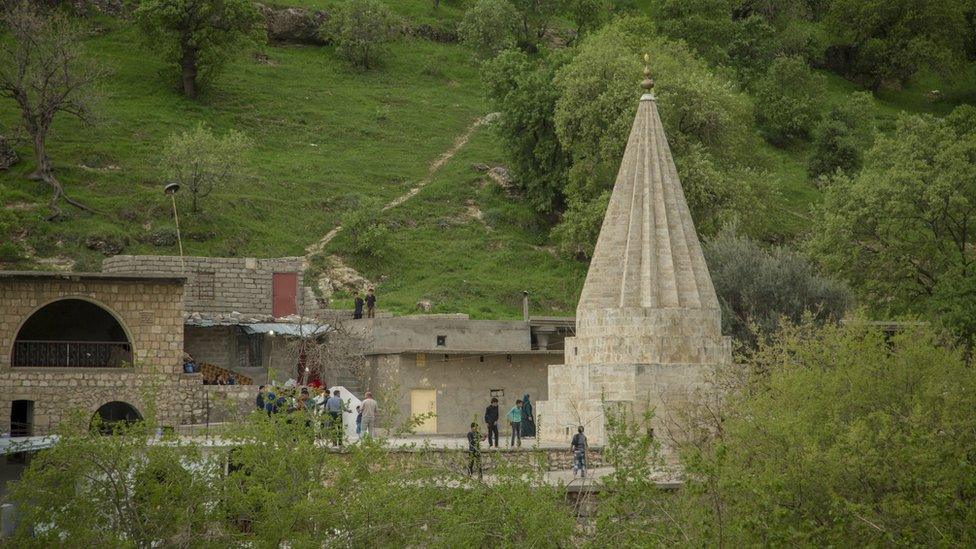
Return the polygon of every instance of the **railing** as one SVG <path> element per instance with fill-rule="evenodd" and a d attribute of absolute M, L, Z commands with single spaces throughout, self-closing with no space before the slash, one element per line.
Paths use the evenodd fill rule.
<path fill-rule="evenodd" d="M 53 367 L 86 368 L 104 368 L 121 367 L 132 363 L 131 344 L 124 342 L 82 341 L 55 341 L 19 340 L 14 343 L 12 367 Z"/>

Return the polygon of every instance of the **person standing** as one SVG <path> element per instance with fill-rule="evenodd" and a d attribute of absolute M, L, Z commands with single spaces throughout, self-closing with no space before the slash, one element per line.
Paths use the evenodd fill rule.
<path fill-rule="evenodd" d="M 363 435 L 373 437 L 376 423 L 376 417 L 378 410 L 378 403 L 372 396 L 372 392 L 368 391 L 365 394 L 365 399 L 361 402 L 363 420 L 362 421 L 362 429 Z"/>
<path fill-rule="evenodd" d="M 481 480 L 483 475 L 480 447 L 480 433 L 478 433 L 476 422 L 472 422 L 470 430 L 467 434 L 469 458 L 468 468 L 469 476 L 473 475 L 475 466 L 477 466 L 479 480 Z"/>
<path fill-rule="evenodd" d="M 491 448 L 494 440 L 494 447 L 497 448 L 499 443 L 499 435 L 498 424 L 499 416 L 498 399 L 492 396 L 489 406 L 487 406 L 484 416 L 484 420 L 487 427 L 488 447 Z"/>
<path fill-rule="evenodd" d="M 363 319 L 363 311 L 364 301 L 359 292 L 355 290 L 354 295 L 354 312 L 353 319 Z"/>
<path fill-rule="evenodd" d="M 571 449 L 573 453 L 573 465 L 572 467 L 574 478 L 577 476 L 577 473 L 581 473 L 584 479 L 586 475 L 585 452 L 587 448 L 587 440 L 584 434 L 584 427 L 579 425 L 577 434 L 575 434 L 571 442 Z"/>
<path fill-rule="evenodd" d="M 326 402 L 326 410 L 330 417 L 330 429 L 332 430 L 333 438 L 332 442 L 333 446 L 342 446 L 343 442 L 343 426 L 342 421 L 343 403 L 340 397 L 340 392 L 337 388 Z"/>
<path fill-rule="evenodd" d="M 357 436 L 361 435 L 362 421 L 362 409 L 361 405 L 356 407 L 357 416 L 356 417 L 356 432 Z"/>
<path fill-rule="evenodd" d="M 533 407 L 531 403 L 529 394 L 525 394 L 523 397 L 522 416 L 521 429 L 521 436 L 527 438 L 536 436 L 536 428 L 534 421 Z"/>
<path fill-rule="evenodd" d="M 376 297 L 373 288 L 369 288 L 366 295 L 365 302 L 367 313 L 367 318 L 375 318 L 375 309 Z"/>
<path fill-rule="evenodd" d="M 510 423 L 512 429 L 509 447 L 516 446 L 521 447 L 521 434 L 522 406 L 523 402 L 519 399 L 508 413 L 507 418 Z"/>
<path fill-rule="evenodd" d="M 256 408 L 261 411 L 264 411 L 265 407 L 265 396 L 264 398 L 265 390 L 265 385 L 260 385 L 256 398 Z"/>

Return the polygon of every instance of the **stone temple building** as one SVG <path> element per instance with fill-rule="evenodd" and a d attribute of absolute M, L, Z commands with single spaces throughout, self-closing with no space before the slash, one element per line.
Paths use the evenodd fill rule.
<path fill-rule="evenodd" d="M 575 337 L 565 340 L 565 363 L 548 367 L 548 401 L 539 403 L 543 439 L 565 440 L 583 424 L 591 444 L 602 444 L 606 441 L 604 404 L 630 406 L 638 415 L 650 407 L 655 413 L 652 427 L 658 434 L 672 412 L 705 383 L 707 375 L 717 365 L 731 361 L 731 339 L 722 336 L 720 308 L 659 115 L 652 83 L 648 77 L 643 84 L 647 92 L 641 98 L 577 308 Z"/>

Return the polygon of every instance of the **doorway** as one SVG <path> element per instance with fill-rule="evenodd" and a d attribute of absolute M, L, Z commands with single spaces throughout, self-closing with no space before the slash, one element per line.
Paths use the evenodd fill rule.
<path fill-rule="evenodd" d="M 426 419 L 416 427 L 416 433 L 433 434 L 437 432 L 436 411 L 436 389 L 411 389 L 411 416 L 417 416 L 430 413 L 435 414 Z"/>
<path fill-rule="evenodd" d="M 14 400 L 11 406 L 10 433 L 10 437 L 28 437 L 33 435 L 34 407 L 34 401 L 30 400 Z"/>

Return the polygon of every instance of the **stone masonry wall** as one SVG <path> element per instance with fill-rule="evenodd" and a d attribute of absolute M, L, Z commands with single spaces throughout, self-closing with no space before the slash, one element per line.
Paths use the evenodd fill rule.
<path fill-rule="evenodd" d="M 55 426 L 74 408 L 91 415 L 102 405 L 112 401 L 128 402 L 144 415 L 149 400 L 155 400 L 159 422 L 173 425 L 181 416 L 192 413 L 193 403 L 184 399 L 183 387 L 186 382 L 181 376 L 181 356 L 183 347 L 182 284 L 174 280 L 142 281 L 52 278 L 0 278 L 0 429 L 6 431 L 9 426 L 12 400 L 34 400 L 35 434 L 42 434 Z M 49 303 L 66 298 L 81 299 L 93 302 L 116 316 L 126 332 L 133 349 L 134 365 L 122 368 L 90 368 L 11 367 L 12 347 L 21 325 L 37 310 Z"/>
<path fill-rule="evenodd" d="M 274 273 L 298 273 L 299 283 L 297 290 L 297 311 L 311 317 L 316 309 L 314 297 L 302 287 L 303 261 L 300 257 L 273 258 L 269 259 L 236 258 L 185 257 L 187 280 L 185 308 L 187 312 L 226 314 L 236 311 L 244 314 L 257 315 L 272 315 L 272 281 Z M 102 270 L 106 273 L 147 274 L 170 274 L 183 277 L 184 269 L 178 256 L 118 255 L 103 260 Z"/>

